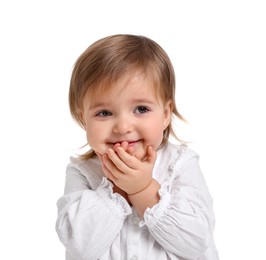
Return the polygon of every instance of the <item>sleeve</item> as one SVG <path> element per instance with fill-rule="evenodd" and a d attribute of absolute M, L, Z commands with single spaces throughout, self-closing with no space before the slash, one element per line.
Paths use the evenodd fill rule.
<path fill-rule="evenodd" d="M 124 198 L 118 194 L 112 192 L 112 184 L 105 178 L 103 178 L 101 183 L 96 190 L 92 190 L 86 178 L 80 173 L 79 169 L 68 166 L 66 176 L 65 195 L 60 198 L 57 203 L 58 211 L 58 215 L 56 223 L 56 230 L 61 241 L 64 245 L 68 253 L 77 259 L 98 259 L 109 249 L 113 241 L 121 230 L 124 221 L 127 215 L 131 213 L 131 209 Z"/>
<path fill-rule="evenodd" d="M 160 196 L 160 202 L 153 207 L 146 210 L 144 216 L 144 220 L 150 232 L 158 243 L 166 250 L 180 257 L 187 259 L 196 259 L 203 255 L 208 246 L 211 241 L 214 225 L 214 217 L 212 207 L 212 201 L 200 169 L 197 156 L 193 156 L 182 165 L 179 169 L 174 169 L 173 179 L 163 183 L 159 192 Z"/>

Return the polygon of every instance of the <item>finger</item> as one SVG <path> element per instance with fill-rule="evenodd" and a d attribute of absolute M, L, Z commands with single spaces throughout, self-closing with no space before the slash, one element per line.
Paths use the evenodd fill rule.
<path fill-rule="evenodd" d="M 131 156 L 135 156 L 135 151 L 134 147 L 128 147 L 127 151 Z"/>
<path fill-rule="evenodd" d="M 109 170 L 105 163 L 105 161 L 103 158 L 102 165 L 102 169 L 105 176 L 109 179 L 113 181 L 112 179 L 116 178 Z"/>
<path fill-rule="evenodd" d="M 128 147 L 127 151 L 130 155 L 135 157 L 139 160 L 142 161 L 142 159 L 143 155 L 139 154 L 137 154 L 134 147 Z"/>
<path fill-rule="evenodd" d="M 118 155 L 120 160 L 119 160 L 116 162 L 114 162 L 120 170 L 125 171 L 129 169 L 136 169 L 139 163 L 139 160 L 133 155 L 132 155 L 126 151 L 121 147 L 118 147 L 116 150 L 117 155 Z M 120 163 L 121 162 L 123 163 Z"/>
<path fill-rule="evenodd" d="M 118 149 L 125 150 L 121 147 L 117 147 L 115 151 L 112 149 L 108 149 L 107 153 L 108 157 L 108 158 L 112 163 L 111 168 L 112 166 L 114 171 L 116 168 L 119 172 L 123 173 L 128 170 L 128 167 L 119 156 L 119 154 L 117 152 Z"/>
<path fill-rule="evenodd" d="M 112 175 L 116 178 L 118 179 L 123 173 L 124 172 L 121 172 L 113 162 L 109 156 L 110 155 L 105 154 L 103 157 L 103 164 L 107 172 L 107 173 Z"/>
<path fill-rule="evenodd" d="M 121 145 L 120 143 L 116 143 L 114 146 L 114 150 L 118 147 L 122 146 Z"/>
<path fill-rule="evenodd" d="M 109 170 L 103 162 L 102 167 L 103 172 L 107 179 L 108 179 L 115 183 L 117 179 Z"/>
<path fill-rule="evenodd" d="M 141 155 L 140 157 L 137 153 L 136 155 L 135 148 L 130 146 L 126 149 L 125 148 L 126 152 L 128 152 L 131 156 L 135 156 L 137 159 L 141 160 Z"/>
<path fill-rule="evenodd" d="M 147 149 L 147 161 L 152 164 L 154 164 L 156 160 L 157 154 L 155 150 L 154 150 L 152 146 L 148 146 Z"/>
<path fill-rule="evenodd" d="M 139 160 L 142 161 L 142 157 L 144 157 L 140 154 L 136 154 L 135 152 L 134 156 Z"/>
<path fill-rule="evenodd" d="M 126 151 L 129 145 L 127 141 L 123 141 L 121 145 L 124 150 Z"/>

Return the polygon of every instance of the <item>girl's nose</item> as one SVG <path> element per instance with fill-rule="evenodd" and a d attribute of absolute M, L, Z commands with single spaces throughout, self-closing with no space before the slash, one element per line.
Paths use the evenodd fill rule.
<path fill-rule="evenodd" d="M 113 128 L 113 132 L 116 134 L 123 135 L 129 133 L 133 130 L 133 123 L 131 119 L 130 121 L 130 118 L 123 116 L 117 118 Z"/>

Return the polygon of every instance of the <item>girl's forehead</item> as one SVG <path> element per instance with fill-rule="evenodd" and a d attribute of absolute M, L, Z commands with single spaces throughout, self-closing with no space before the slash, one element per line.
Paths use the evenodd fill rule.
<path fill-rule="evenodd" d="M 132 91 L 137 94 L 145 92 L 147 94 L 154 95 L 158 98 L 160 97 L 159 90 L 159 85 L 157 80 L 153 77 L 151 75 L 138 72 L 133 73 L 129 73 L 122 77 L 117 79 L 114 81 L 106 79 L 94 86 L 88 89 L 86 93 L 84 98 L 88 101 L 92 101 L 92 100 L 105 98 L 111 95 L 118 95 L 126 91 Z"/>

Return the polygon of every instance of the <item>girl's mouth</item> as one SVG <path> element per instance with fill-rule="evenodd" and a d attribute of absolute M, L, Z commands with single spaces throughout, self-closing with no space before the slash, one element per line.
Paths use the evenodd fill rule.
<path fill-rule="evenodd" d="M 122 141 L 112 142 L 109 144 L 113 145 L 117 145 L 118 144 L 122 146 L 122 144 L 127 144 L 129 146 L 133 146 L 139 142 L 141 140 L 128 141 L 130 140 L 124 140 Z"/>

